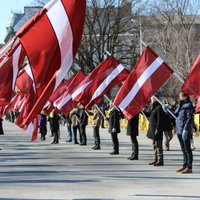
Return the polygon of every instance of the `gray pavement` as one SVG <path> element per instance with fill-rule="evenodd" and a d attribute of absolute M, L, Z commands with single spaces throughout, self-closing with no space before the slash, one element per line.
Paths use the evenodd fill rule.
<path fill-rule="evenodd" d="M 182 157 L 176 135 L 171 142 L 171 151 L 164 151 L 165 166 L 159 167 L 149 166 L 148 164 L 153 158 L 153 153 L 150 139 L 146 138 L 145 133 L 140 133 L 139 139 L 140 155 L 138 161 L 131 161 L 126 158 L 131 155 L 131 147 L 129 139 L 124 130 L 119 134 L 120 148 L 120 154 L 112 156 L 108 153 L 112 151 L 112 146 L 110 136 L 107 132 L 107 129 L 100 129 L 101 135 L 102 150 L 92 150 L 93 142 L 92 126 L 87 126 L 88 145 L 84 146 L 76 145 L 72 143 L 66 143 L 66 127 L 61 127 L 61 138 L 59 144 L 51 144 L 52 139 L 48 130 L 47 141 L 42 141 L 30 142 L 29 136 L 22 131 L 16 126 L 8 122 L 4 121 L 4 127 L 5 135 L 0 136 L 0 148 L 3 148 L 0 152 L 0 200 L 54 200 L 68 199 L 109 200 L 113 199 L 154 200 L 159 199 L 164 200 L 185 199 L 189 200 L 200 199 L 200 137 L 194 138 L 197 149 L 194 152 L 194 160 L 193 173 L 183 175 L 174 171 L 182 165 Z"/>

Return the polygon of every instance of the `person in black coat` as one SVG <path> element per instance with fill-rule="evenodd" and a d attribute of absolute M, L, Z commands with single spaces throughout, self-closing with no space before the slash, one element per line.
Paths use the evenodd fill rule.
<path fill-rule="evenodd" d="M 149 163 L 149 165 L 159 166 L 163 166 L 164 165 L 163 154 L 163 130 L 164 116 L 164 112 L 161 105 L 158 103 L 154 97 L 151 97 L 151 105 L 149 111 L 148 110 L 149 116 L 149 127 L 147 133 L 147 137 L 151 139 L 152 139 L 152 141 L 154 152 L 154 161 Z"/>
<path fill-rule="evenodd" d="M 174 127 L 174 119 L 172 115 L 171 117 L 171 114 L 166 110 L 171 110 L 170 105 L 166 102 L 164 102 L 164 106 L 163 107 L 164 113 L 165 123 L 163 125 L 163 129 L 165 141 L 164 144 L 165 144 L 165 148 L 168 152 L 170 149 L 170 141 L 172 140 L 173 136 L 172 131 Z"/>
<path fill-rule="evenodd" d="M 54 138 L 53 142 L 51 143 L 54 144 L 58 144 L 59 142 L 59 129 L 60 131 L 59 126 L 59 122 L 60 118 L 58 114 L 55 112 L 53 112 L 52 123 L 52 130 Z"/>
<path fill-rule="evenodd" d="M 129 157 L 127 158 L 130 160 L 138 160 L 138 158 L 139 150 L 137 137 L 139 134 L 138 125 L 139 127 L 139 114 L 136 115 L 129 120 L 128 119 L 127 132 L 126 134 L 130 136 L 131 141 L 132 145 L 132 155 Z"/>
<path fill-rule="evenodd" d="M 87 145 L 87 138 L 86 131 L 86 127 L 88 123 L 88 116 L 86 112 L 87 112 L 83 106 L 81 104 L 79 111 L 79 120 L 80 132 L 82 140 L 80 144 L 81 145 Z"/>
<path fill-rule="evenodd" d="M 3 126 L 3 120 L 4 119 L 0 118 L 0 135 L 4 135 Z"/>
<path fill-rule="evenodd" d="M 111 135 L 112 142 L 113 146 L 113 152 L 109 153 L 112 155 L 119 154 L 119 148 L 118 133 L 120 133 L 121 132 L 120 127 L 120 114 L 118 110 L 112 105 L 112 102 L 110 102 L 109 119 L 109 127 L 108 131 Z"/>

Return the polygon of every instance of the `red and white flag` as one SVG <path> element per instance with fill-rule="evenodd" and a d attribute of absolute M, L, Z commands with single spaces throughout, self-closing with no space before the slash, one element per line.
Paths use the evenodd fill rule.
<path fill-rule="evenodd" d="M 69 83 L 68 87 L 65 92 L 62 96 L 63 97 L 54 102 L 54 106 L 59 110 L 63 112 L 63 113 L 67 115 L 77 104 L 77 103 L 72 100 L 72 96 L 71 95 L 75 89 L 86 76 L 81 69 L 74 77 L 72 81 L 71 79 L 70 85 Z"/>
<path fill-rule="evenodd" d="M 124 66 L 117 61 L 114 57 L 111 56 L 105 60 L 100 64 L 100 68 L 98 72 L 95 77 L 91 80 L 90 84 L 85 88 L 81 94 L 78 99 L 79 103 L 83 105 L 87 108 L 89 108 L 96 103 L 99 103 L 103 97 L 104 94 L 113 88 L 113 87 L 122 82 L 126 79 L 128 75 L 128 71 L 124 68 Z"/>
<path fill-rule="evenodd" d="M 200 113 L 200 96 L 197 100 L 195 111 L 195 113 Z"/>
<path fill-rule="evenodd" d="M 36 88 L 38 99 L 33 108 L 29 113 L 25 121 L 29 122 L 40 112 L 51 95 L 59 85 L 66 75 L 72 64 L 80 43 L 82 35 L 85 16 L 86 4 L 86 0 L 52 0 L 36 15 L 25 24 L 16 34 L 19 38 L 27 54 L 32 70 Z"/>
<path fill-rule="evenodd" d="M 129 75 L 122 87 L 120 89 L 115 98 L 113 103 L 120 108 L 126 117 L 130 119 L 134 116 L 140 112 L 150 98 L 173 73 L 173 71 L 153 50 L 148 47 L 146 47 L 139 59 L 135 67 Z"/>
<path fill-rule="evenodd" d="M 181 91 L 194 98 L 199 98 L 200 94 L 200 86 L 199 82 L 200 78 L 200 53 L 193 65 L 182 87 Z"/>
<path fill-rule="evenodd" d="M 70 94 L 71 96 L 73 101 L 79 103 L 80 101 L 81 96 L 85 89 L 91 84 L 92 80 L 96 77 L 98 73 L 101 68 L 102 64 L 99 64 L 88 76 L 83 79 L 82 80 L 71 92 L 70 90 Z"/>
<path fill-rule="evenodd" d="M 5 56 L 0 59 L 1 61 L 2 66 L 0 68 L 0 105 L 1 105 L 10 104 L 8 103 L 12 100 L 11 99 L 15 94 L 15 84 L 18 72 L 20 69 L 21 65 L 23 62 L 25 54 L 24 53 L 22 46 L 20 44 L 15 47 L 15 48 L 10 50 Z"/>

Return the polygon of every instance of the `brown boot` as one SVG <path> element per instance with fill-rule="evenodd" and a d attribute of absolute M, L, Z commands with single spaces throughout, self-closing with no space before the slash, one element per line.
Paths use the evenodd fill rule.
<path fill-rule="evenodd" d="M 181 172 L 186 169 L 186 167 L 182 167 L 178 169 L 177 168 L 176 172 Z"/>
<path fill-rule="evenodd" d="M 192 169 L 188 168 L 186 168 L 180 173 L 184 174 L 188 173 L 192 173 Z"/>

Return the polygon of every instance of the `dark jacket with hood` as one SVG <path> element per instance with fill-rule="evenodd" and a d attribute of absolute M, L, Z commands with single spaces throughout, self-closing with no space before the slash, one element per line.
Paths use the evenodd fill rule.
<path fill-rule="evenodd" d="M 147 133 L 147 137 L 154 140 L 162 140 L 163 138 L 163 132 L 164 116 L 164 112 L 161 105 L 157 102 L 154 102 L 152 106 L 150 108 L 148 112 L 149 114 L 149 127 Z"/>

